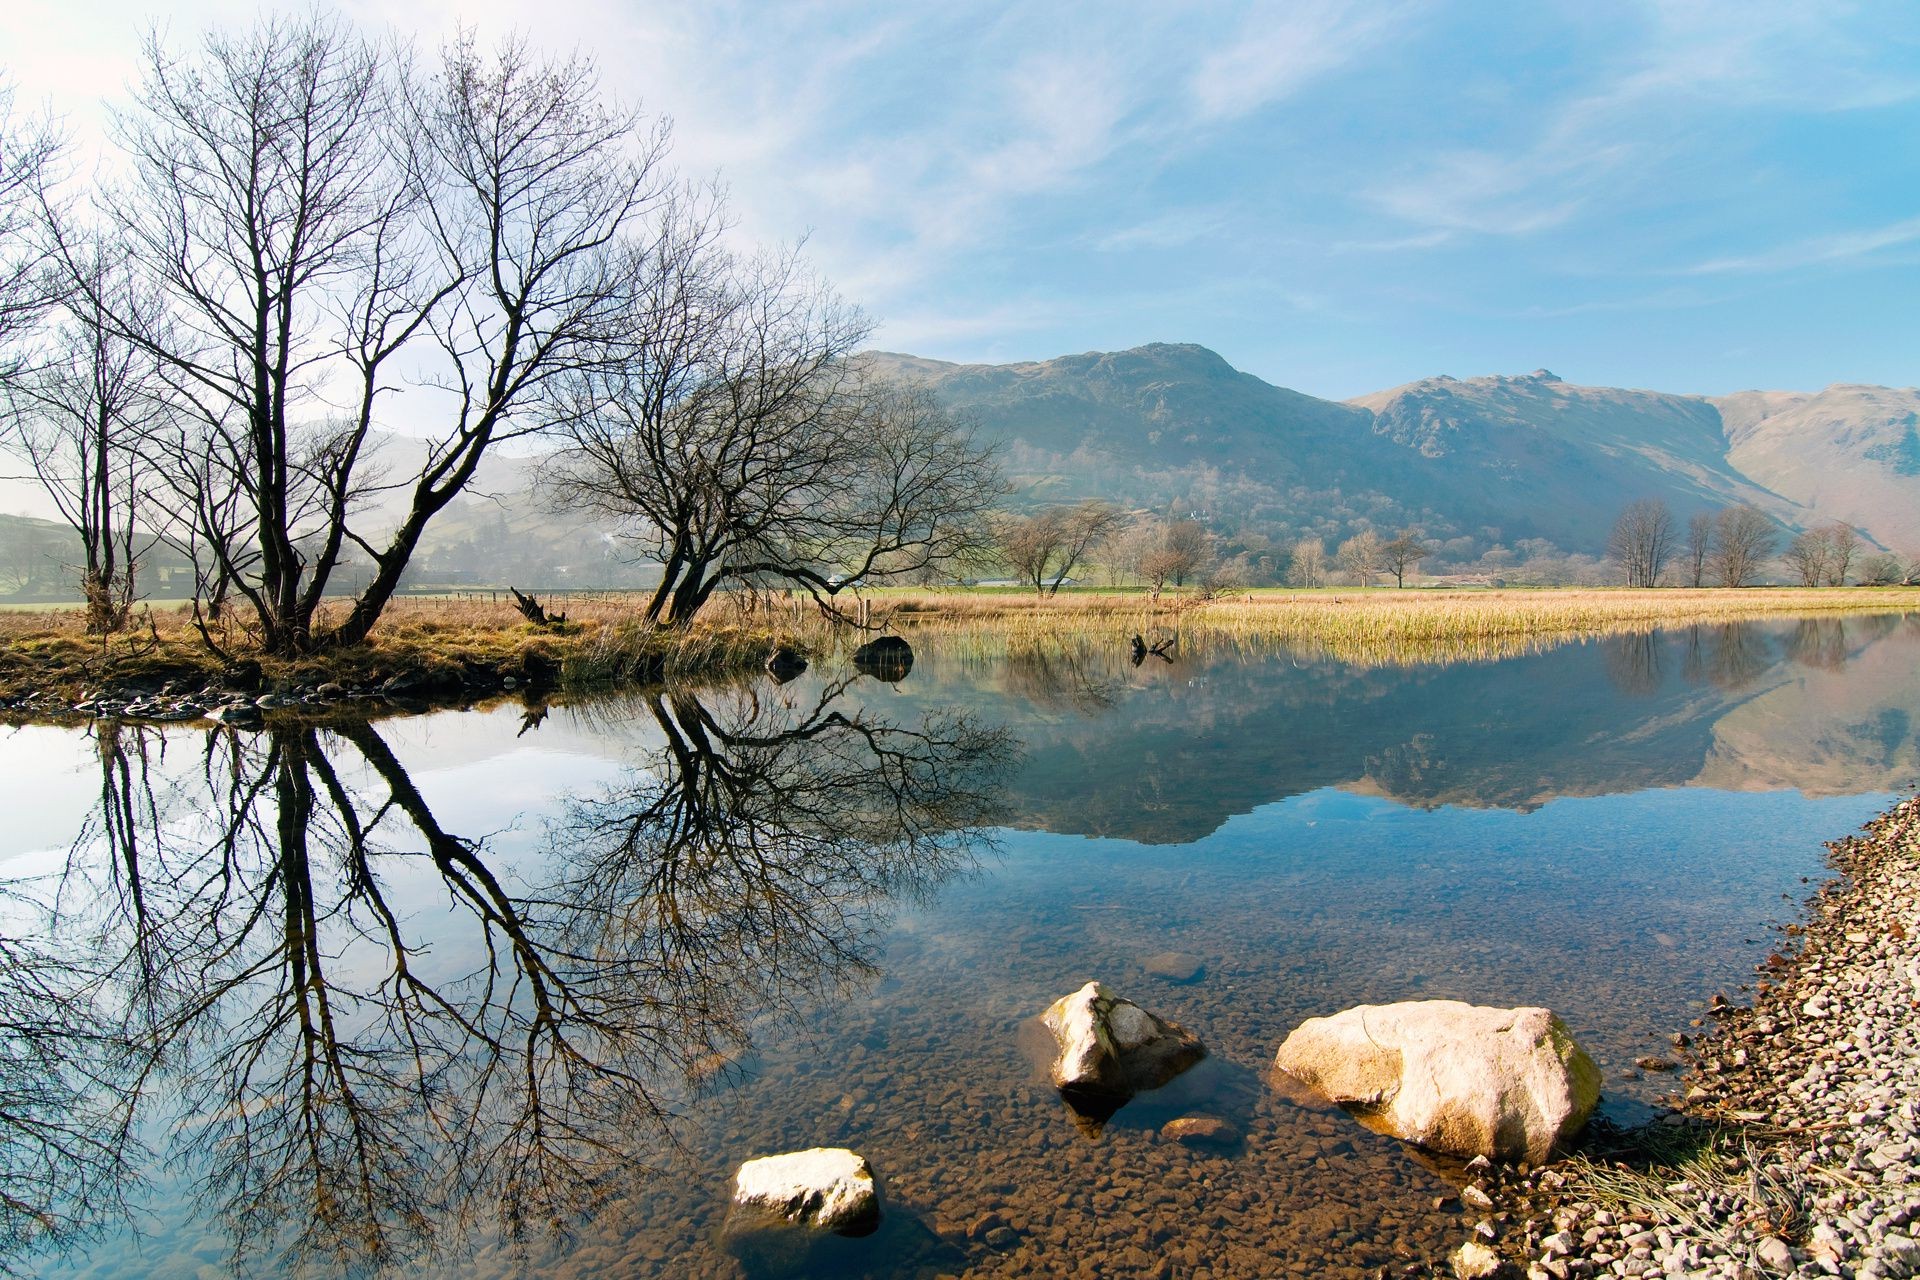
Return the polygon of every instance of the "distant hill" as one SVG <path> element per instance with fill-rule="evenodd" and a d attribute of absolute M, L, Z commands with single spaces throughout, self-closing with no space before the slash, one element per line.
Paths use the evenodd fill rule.
<path fill-rule="evenodd" d="M 969 413 L 1006 449 L 1017 479 L 1032 497 L 1103 495 L 1154 503 L 1188 503 L 1237 522 L 1271 520 L 1304 527 L 1365 517 L 1378 527 L 1420 522 L 1435 536 L 1490 533 L 1506 540 L 1543 537 L 1569 549 L 1598 552 L 1619 509 L 1641 496 L 1664 498 L 1682 518 L 1693 511 L 1750 501 L 1790 528 L 1844 518 L 1884 545 L 1920 549 L 1920 392 L 1839 386 L 1815 396 L 1761 391 L 1722 399 L 1570 384 L 1543 369 L 1521 376 L 1433 377 L 1338 404 L 1265 383 L 1200 346 L 1154 344 L 1132 350 L 1005 365 L 956 365 L 890 352 L 862 356 L 881 374 L 929 385 L 944 402 Z"/>
<path fill-rule="evenodd" d="M 1870 532 L 1881 544 L 1909 553 L 1920 552 L 1920 390 L 1839 383 L 1815 394 L 1752 392 L 1712 400 L 1722 415 L 1730 447 L 1728 460 L 1749 477 L 1823 517 L 1848 521 Z"/>

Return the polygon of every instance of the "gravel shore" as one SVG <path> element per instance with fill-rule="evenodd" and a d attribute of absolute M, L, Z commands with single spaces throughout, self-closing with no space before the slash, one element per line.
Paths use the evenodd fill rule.
<path fill-rule="evenodd" d="M 1706 1028 L 1690 1043 L 1678 1035 L 1673 1056 L 1687 1061 L 1674 1111 L 1641 1130 L 1592 1133 L 1577 1157 L 1527 1174 L 1488 1169 L 1461 1199 L 1486 1211 L 1452 1265 L 1463 1276 L 1526 1274 L 1532 1280 L 1587 1276 L 1781 1277 L 1791 1275 L 1878 1278 L 1920 1273 L 1920 796 L 1899 803 L 1856 835 L 1828 846 L 1838 878 L 1820 889 L 1761 970 L 1750 1007 L 1715 997 Z"/>

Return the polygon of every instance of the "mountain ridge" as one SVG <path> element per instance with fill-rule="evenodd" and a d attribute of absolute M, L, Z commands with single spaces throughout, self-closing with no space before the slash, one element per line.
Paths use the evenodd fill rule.
<path fill-rule="evenodd" d="M 1096 481 L 1113 485 L 1113 497 L 1173 499 L 1207 472 L 1211 491 L 1242 487 L 1240 519 L 1269 508 L 1336 495 L 1346 521 L 1424 523 L 1598 551 L 1619 508 L 1640 497 L 1663 497 L 1679 515 L 1747 501 L 1789 529 L 1843 519 L 1883 546 L 1920 550 L 1920 390 L 1837 382 L 1817 392 L 1758 390 L 1716 396 L 1575 384 L 1544 368 L 1526 374 L 1429 377 L 1338 402 L 1264 382 L 1197 343 L 1152 343 L 1118 352 L 1089 352 L 1004 364 L 965 364 L 894 352 L 868 351 L 857 358 L 884 375 L 927 385 L 1009 450 L 1018 479 L 1037 497 L 1093 496 Z"/>

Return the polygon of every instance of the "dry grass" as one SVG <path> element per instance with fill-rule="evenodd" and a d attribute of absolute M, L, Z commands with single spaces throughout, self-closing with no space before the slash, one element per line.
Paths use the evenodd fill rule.
<path fill-rule="evenodd" d="M 716 672 L 761 662 L 772 644 L 791 639 L 790 627 L 724 615 L 682 634 L 656 632 L 635 624 L 633 597 L 597 595 L 547 599 L 548 608 L 567 614 L 566 625 L 547 629 L 527 623 L 510 605 L 469 599 L 404 598 L 394 603 L 364 646 L 290 659 L 268 659 L 259 654 L 247 633 L 236 625 L 215 638 L 230 656 L 259 660 L 269 682 L 371 682 L 395 675 L 484 671 L 523 678 L 558 671 L 565 683 L 582 684 Z M 0 610 L 0 697 L 46 692 L 74 698 L 109 685 L 215 682 L 227 664 L 201 642 L 184 607 L 163 606 L 142 611 L 133 626 L 108 638 L 86 636 L 82 611 L 72 608 Z"/>
<path fill-rule="evenodd" d="M 1187 654 L 1276 647 L 1363 665 L 1401 665 L 1517 656 L 1579 637 L 1647 631 L 1659 626 L 1872 613 L 1920 612 L 1920 589 L 1780 589 L 1740 590 L 1262 591 L 1206 601 L 1169 594 L 1156 601 L 1138 592 L 1079 592 L 1043 600 L 1026 593 L 985 591 L 881 591 L 869 596 L 872 622 L 910 637 L 936 638 L 982 660 L 1069 640 L 1121 645 L 1134 633 L 1156 639 L 1176 635 Z M 686 634 L 654 632 L 634 622 L 638 598 L 624 593 L 543 598 L 569 621 L 554 630 L 529 625 L 506 603 L 470 598 L 403 598 L 393 604 L 365 647 L 262 664 L 270 681 L 367 681 L 402 673 L 486 669 L 505 676 L 558 670 L 569 685 L 716 673 L 758 663 L 775 642 L 821 651 L 845 642 L 850 633 L 823 620 L 800 600 L 729 599 Z M 183 607 L 144 609 L 133 627 L 106 640 L 85 636 L 80 609 L 0 609 L 0 697 L 42 691 L 75 696 L 107 684 L 211 681 L 225 664 L 201 644 Z M 243 629 L 220 636 L 222 647 L 238 657 L 257 657 Z"/>
<path fill-rule="evenodd" d="M 1259 591 L 1208 600 L 1168 595 L 1155 602 L 1141 593 L 1088 592 L 1045 599 L 1026 594 L 971 592 L 887 592 L 874 595 L 874 616 L 905 635 L 951 636 L 974 649 L 995 650 L 1090 633 L 1108 634 L 1116 641 L 1177 631 L 1188 649 L 1284 644 L 1291 650 L 1364 665 L 1394 665 L 1518 656 L 1580 637 L 1647 631 L 1663 626 L 1851 614 L 1920 612 L 1920 588 L 1433 591 L 1429 590 Z"/>

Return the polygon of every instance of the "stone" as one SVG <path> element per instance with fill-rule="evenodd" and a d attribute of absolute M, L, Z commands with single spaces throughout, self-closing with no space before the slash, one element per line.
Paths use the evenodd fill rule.
<path fill-rule="evenodd" d="M 762 1234 L 792 1231 L 858 1236 L 871 1233 L 879 1224 L 881 1199 L 871 1169 L 865 1158 L 847 1148 L 815 1148 L 745 1161 L 735 1173 L 730 1211 L 722 1234 L 731 1239 Z"/>
<path fill-rule="evenodd" d="M 1070 1102 L 1106 1100 L 1120 1103 L 1137 1093 L 1160 1087 L 1206 1056 L 1204 1046 L 1187 1031 L 1106 990 L 1099 982 L 1091 982 L 1054 1003 L 1042 1016 L 1042 1023 L 1054 1037 L 1057 1053 L 1049 1076 Z"/>
<path fill-rule="evenodd" d="M 1467 1242 L 1458 1247 L 1451 1255 L 1450 1260 L 1454 1275 L 1460 1280 L 1484 1280 L 1498 1273 L 1501 1267 L 1501 1259 L 1492 1249 L 1478 1242 Z"/>
<path fill-rule="evenodd" d="M 796 678 L 808 669 L 808 663 L 805 657 L 791 647 L 782 645 L 773 649 L 765 663 L 765 670 L 776 683 L 786 683 Z"/>
<path fill-rule="evenodd" d="M 1309 1019 L 1290 1034 L 1274 1060 L 1278 1070 L 1355 1111 L 1370 1127 L 1443 1153 L 1539 1163 L 1583 1125 L 1599 1100 L 1601 1075 L 1558 1017 L 1542 1007 L 1491 1008 L 1449 999 L 1359 1006 L 1328 1017 Z"/>
<path fill-rule="evenodd" d="M 1162 1139 L 1190 1146 L 1230 1146 L 1239 1141 L 1241 1134 L 1235 1125 L 1221 1118 L 1208 1115 L 1188 1115 L 1171 1120 L 1161 1127 L 1158 1134 Z"/>
<path fill-rule="evenodd" d="M 1204 975 L 1205 967 L 1200 957 L 1176 951 L 1166 951 L 1147 957 L 1141 961 L 1142 968 L 1149 974 L 1179 984 L 1192 983 Z"/>
<path fill-rule="evenodd" d="M 1786 1241 L 1776 1236 L 1767 1236 L 1760 1240 L 1755 1249 L 1755 1258 L 1762 1265 L 1777 1272 L 1788 1272 L 1794 1268 L 1794 1260 L 1791 1248 Z"/>
<path fill-rule="evenodd" d="M 861 673 L 884 682 L 895 683 L 907 676 L 913 667 L 914 655 L 911 645 L 899 636 L 882 636 L 857 648 L 853 656 L 854 667 Z"/>

